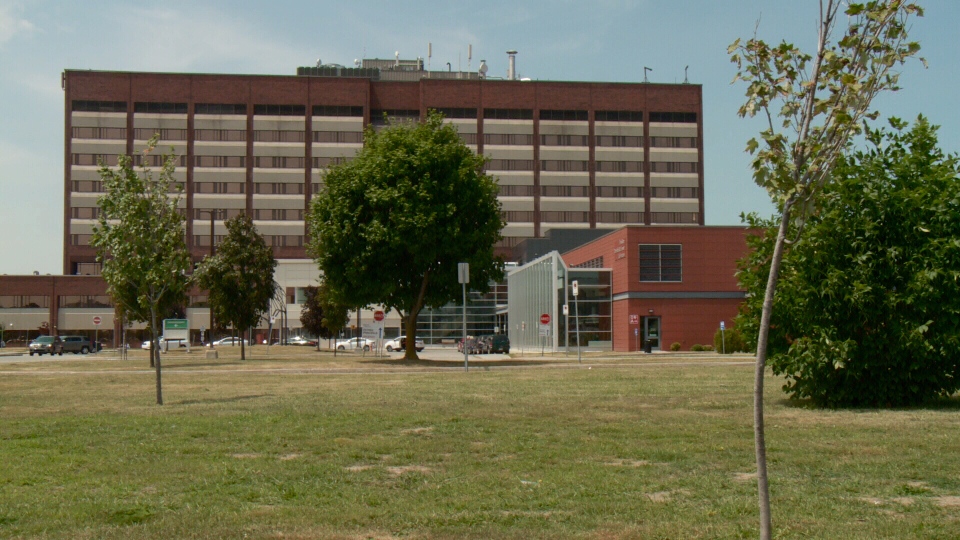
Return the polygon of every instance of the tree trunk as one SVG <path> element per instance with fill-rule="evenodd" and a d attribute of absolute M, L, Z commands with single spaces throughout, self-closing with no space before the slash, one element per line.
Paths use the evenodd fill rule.
<path fill-rule="evenodd" d="M 418 360 L 419 358 L 416 351 L 416 325 L 417 317 L 419 313 L 419 308 L 415 311 L 411 311 L 406 318 L 404 326 L 406 336 L 404 360 Z"/>
<path fill-rule="evenodd" d="M 151 327 L 153 335 L 152 337 L 153 341 L 151 345 L 151 356 L 155 359 L 156 385 L 156 397 L 158 405 L 163 405 L 162 389 L 161 366 L 158 331 L 157 324 L 157 317 L 156 310 L 154 307 L 151 311 Z"/>
<path fill-rule="evenodd" d="M 765 293 L 758 336 L 754 388 L 754 423 L 759 505 L 760 513 L 760 540 L 770 540 L 772 536 L 772 525 L 769 489 L 766 462 L 763 398 L 765 367 L 768 341 L 775 291 L 786 242 L 786 237 L 789 226 L 791 208 L 793 200 L 785 202 L 772 259 Z"/>
<path fill-rule="evenodd" d="M 244 336 L 245 332 L 240 332 L 239 335 L 240 339 L 241 355 L 240 360 L 243 361 L 245 360 L 245 347 Z"/>

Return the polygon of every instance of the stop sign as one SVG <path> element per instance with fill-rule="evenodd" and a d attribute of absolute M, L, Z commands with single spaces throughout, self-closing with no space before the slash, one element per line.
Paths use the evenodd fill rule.
<path fill-rule="evenodd" d="M 550 323 L 551 319 L 550 315 L 546 313 L 545 313 L 540 316 L 540 323 L 545 325 Z"/>
<path fill-rule="evenodd" d="M 94 315 L 93 320 L 94 325 L 100 325 L 102 321 L 101 317 L 97 316 L 95 316 Z"/>
<path fill-rule="evenodd" d="M 374 320 L 377 322 L 381 322 L 384 320 L 385 316 L 384 312 L 382 310 L 378 310 L 374 312 Z"/>

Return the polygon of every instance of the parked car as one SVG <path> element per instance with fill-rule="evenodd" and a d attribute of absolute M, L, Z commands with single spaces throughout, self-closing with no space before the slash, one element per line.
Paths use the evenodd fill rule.
<path fill-rule="evenodd" d="M 51 355 L 58 354 L 62 356 L 64 351 L 62 340 L 57 336 L 40 336 L 29 343 L 29 355 L 32 356 L 36 354 L 41 356 L 46 353 Z"/>
<path fill-rule="evenodd" d="M 467 354 L 484 354 L 484 344 L 482 339 L 472 336 L 467 336 L 466 340 L 467 346 Z M 458 352 L 463 352 L 464 349 L 463 340 L 459 340 L 457 344 L 458 348 Z"/>
<path fill-rule="evenodd" d="M 89 338 L 82 336 L 61 336 L 64 352 L 70 352 L 74 354 L 86 354 L 98 351 L 98 344 L 93 343 Z"/>
<path fill-rule="evenodd" d="M 310 339 L 301 336 L 296 336 L 288 340 L 287 344 L 291 345 L 304 346 L 316 346 L 318 341 Z"/>
<path fill-rule="evenodd" d="M 248 340 L 235 337 L 227 337 L 213 342 L 213 346 L 241 346 L 241 341 L 244 346 L 249 345 Z"/>
<path fill-rule="evenodd" d="M 352 339 L 338 340 L 336 343 L 337 350 L 342 350 L 361 349 L 365 352 L 371 350 L 375 343 L 372 340 L 364 338 L 350 338 Z"/>
<path fill-rule="evenodd" d="M 183 348 L 187 348 L 188 345 L 186 340 L 180 339 L 166 339 L 161 337 L 159 341 L 159 345 L 161 350 L 178 347 Z M 150 350 L 152 346 L 152 340 L 142 341 L 141 349 L 146 350 Z M 168 341 L 170 344 L 169 346 L 165 346 Z"/>
<path fill-rule="evenodd" d="M 483 337 L 485 348 L 487 353 L 498 353 L 509 354 L 510 350 L 510 342 L 508 336 L 501 334 L 491 334 Z"/>
<path fill-rule="evenodd" d="M 406 336 L 400 336 L 387 342 L 384 347 L 386 351 L 390 352 L 397 351 L 401 351 L 405 350 Z M 423 350 L 425 346 L 424 341 L 420 338 L 415 338 L 415 348 L 418 353 Z"/>

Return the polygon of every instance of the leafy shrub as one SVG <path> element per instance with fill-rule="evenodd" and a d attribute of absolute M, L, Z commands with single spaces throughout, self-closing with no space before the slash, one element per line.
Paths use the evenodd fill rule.
<path fill-rule="evenodd" d="M 705 350 L 703 345 L 698 344 L 694 344 L 691 348 L 690 350 L 694 352 L 701 352 Z"/>
<path fill-rule="evenodd" d="M 675 342 L 670 345 L 670 350 L 676 352 L 676 351 L 680 351 L 681 347 L 681 345 L 679 342 Z"/>
<path fill-rule="evenodd" d="M 707 352 L 715 350 L 713 349 L 715 348 L 711 345 L 704 345 L 702 350 Z"/>
<path fill-rule="evenodd" d="M 714 350 L 731 354 L 735 352 L 752 352 L 753 348 L 748 346 L 741 332 L 734 326 L 729 326 L 722 334 L 718 327 L 713 339 Z M 725 338 L 725 348 L 723 341 Z"/>

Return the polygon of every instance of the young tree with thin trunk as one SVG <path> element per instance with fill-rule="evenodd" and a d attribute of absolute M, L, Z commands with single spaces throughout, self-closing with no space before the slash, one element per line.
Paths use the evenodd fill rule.
<path fill-rule="evenodd" d="M 771 539 L 771 522 L 763 415 L 763 387 L 770 322 L 781 261 L 790 239 L 786 237 L 795 214 L 801 222 L 812 209 L 822 186 L 830 180 L 833 167 L 854 136 L 862 132 L 864 119 L 877 117 L 871 109 L 872 100 L 882 91 L 897 89 L 898 75 L 895 69 L 920 50 L 919 44 L 907 40 L 907 23 L 911 16 L 922 16 L 922 8 L 903 0 L 881 0 L 862 3 L 846 3 L 839 0 L 821 0 L 816 54 L 811 55 L 786 42 L 772 46 L 757 38 L 735 41 L 727 50 L 738 69 L 736 79 L 747 82 L 746 101 L 739 111 L 741 117 L 761 115 L 767 122 L 759 137 L 748 142 L 747 151 L 753 155 L 752 168 L 755 182 L 768 191 L 778 210 L 778 234 L 770 261 L 770 269 L 765 290 L 757 347 L 754 396 L 755 447 L 757 465 L 761 539 Z M 841 38 L 833 41 L 838 20 L 846 17 L 847 27 Z"/>
<path fill-rule="evenodd" d="M 131 156 L 118 157 L 118 166 L 110 167 L 101 163 L 99 172 L 105 192 L 98 200 L 101 211 L 90 242 L 97 250 L 97 261 L 102 265 L 101 274 L 115 303 L 130 320 L 149 322 L 152 334 L 151 358 L 156 374 L 156 398 L 159 405 L 163 405 L 161 364 L 159 352 L 159 321 L 169 310 L 185 301 L 191 263 L 185 240 L 184 218 L 180 211 L 180 185 L 174 181 L 175 159 L 173 155 L 165 155 L 160 173 L 156 178 L 145 164 L 135 171 Z M 158 137 L 153 137 L 142 154 L 146 157 L 155 150 Z"/>
<path fill-rule="evenodd" d="M 233 327 L 240 332 L 241 360 L 245 360 L 245 347 L 243 335 L 260 321 L 264 313 L 268 312 L 277 287 L 274 277 L 274 271 L 277 264 L 271 249 L 265 242 L 248 216 L 241 214 L 225 222 L 228 233 L 215 255 L 204 259 L 198 268 L 194 278 L 200 287 L 208 290 L 216 319 Z"/>

